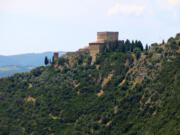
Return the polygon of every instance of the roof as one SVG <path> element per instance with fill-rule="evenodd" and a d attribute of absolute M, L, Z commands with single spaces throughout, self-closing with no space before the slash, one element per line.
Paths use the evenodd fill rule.
<path fill-rule="evenodd" d="M 94 41 L 96 42 L 91 42 L 88 44 L 99 44 L 97 43 L 101 44 L 105 43 L 105 41 Z"/>
<path fill-rule="evenodd" d="M 79 49 L 78 51 L 88 51 L 89 50 L 89 46 L 85 46 L 85 47 Z"/>

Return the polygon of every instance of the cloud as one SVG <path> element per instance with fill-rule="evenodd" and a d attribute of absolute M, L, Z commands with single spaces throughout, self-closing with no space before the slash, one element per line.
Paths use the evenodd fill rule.
<path fill-rule="evenodd" d="M 139 5 L 122 5 L 118 3 L 119 4 L 117 4 L 113 7 L 109 9 L 107 14 L 110 16 L 113 15 L 119 14 L 128 15 L 132 15 L 130 14 L 137 16 L 141 15 L 143 12 L 145 8 L 145 6 Z"/>
<path fill-rule="evenodd" d="M 155 0 L 157 1 L 159 6 L 162 7 L 167 7 L 165 8 L 169 7 L 167 8 L 172 8 L 180 6 L 180 0 Z"/>
<path fill-rule="evenodd" d="M 171 6 L 176 7 L 176 6 L 180 6 L 180 0 L 168 0 L 168 4 Z"/>

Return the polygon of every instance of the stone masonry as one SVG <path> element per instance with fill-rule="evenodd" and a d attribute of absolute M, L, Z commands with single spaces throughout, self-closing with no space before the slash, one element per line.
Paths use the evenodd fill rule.
<path fill-rule="evenodd" d="M 90 55 L 92 58 L 92 65 L 96 60 L 96 54 L 97 54 L 103 51 L 106 46 L 108 43 L 118 41 L 118 39 L 119 33 L 117 32 L 98 32 L 97 35 L 97 41 L 89 43 L 89 49 Z"/>
<path fill-rule="evenodd" d="M 118 39 L 119 33 L 117 32 L 98 32 L 97 35 L 97 41 L 101 41 L 108 42 L 118 41 Z"/>

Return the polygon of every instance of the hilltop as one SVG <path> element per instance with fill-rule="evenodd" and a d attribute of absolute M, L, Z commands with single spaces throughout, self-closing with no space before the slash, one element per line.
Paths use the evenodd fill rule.
<path fill-rule="evenodd" d="M 35 69 L 28 73 L 17 74 L 11 77 L 0 79 L 0 130 L 0 134 L 11 134 L 15 135 L 23 134 L 27 134 L 76 135 L 164 135 L 179 135 L 180 131 L 180 99 L 180 34 L 177 34 L 175 38 L 170 38 L 166 43 L 156 44 L 152 44 L 150 48 L 143 49 L 140 41 L 132 42 L 128 40 L 124 41 L 112 42 L 110 46 L 96 55 L 96 58 L 92 64 L 92 58 L 88 51 L 81 51 L 73 53 L 68 53 L 62 57 L 56 60 L 50 65 L 46 67 L 42 66 Z"/>

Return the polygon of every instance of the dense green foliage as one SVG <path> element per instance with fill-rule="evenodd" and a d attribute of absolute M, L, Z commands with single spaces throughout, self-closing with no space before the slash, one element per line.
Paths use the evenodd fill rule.
<path fill-rule="evenodd" d="M 45 55 L 44 64 L 46 65 L 50 64 L 49 63 L 48 57 L 46 56 Z"/>
<path fill-rule="evenodd" d="M 37 135 L 42 134 L 47 135 L 51 134 L 64 135 L 148 135 L 180 135 L 180 80 L 180 55 L 177 51 L 179 46 L 176 38 L 172 40 L 165 45 L 155 45 L 148 50 L 143 50 L 141 43 L 137 41 L 137 43 L 129 43 L 129 41 L 113 44 L 102 53 L 98 55 L 95 63 L 91 65 L 91 57 L 87 54 L 78 54 L 75 58 L 73 66 L 69 58 L 61 58 L 57 61 L 46 67 L 40 67 L 33 70 L 29 73 L 17 74 L 12 77 L 0 79 L 0 134 L 4 135 L 11 134 L 9 135 L 32 134 Z M 138 75 L 142 79 L 140 83 L 138 81 Z M 102 95 L 97 94 L 103 91 Z"/>
<path fill-rule="evenodd" d="M 123 53 L 128 52 L 135 52 L 137 50 L 143 51 L 143 46 L 141 42 L 142 41 L 136 41 L 138 40 L 130 42 L 129 40 L 124 41 L 124 40 L 120 41 L 119 41 L 111 43 L 110 44 L 105 50 L 105 52 L 125 52 Z"/>

